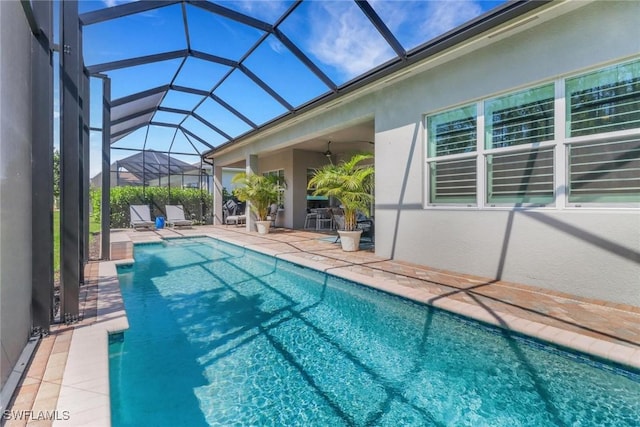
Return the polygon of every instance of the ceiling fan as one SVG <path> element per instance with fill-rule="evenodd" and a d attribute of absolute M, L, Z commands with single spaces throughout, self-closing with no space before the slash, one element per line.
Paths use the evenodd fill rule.
<path fill-rule="evenodd" d="M 322 154 L 326 157 L 329 158 L 331 157 L 333 153 L 331 152 L 330 147 L 331 141 L 328 141 L 327 146 L 327 150 Z"/>

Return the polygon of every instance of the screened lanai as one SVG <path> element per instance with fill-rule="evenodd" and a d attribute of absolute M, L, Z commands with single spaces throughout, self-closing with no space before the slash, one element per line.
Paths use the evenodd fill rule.
<path fill-rule="evenodd" d="M 92 122 L 91 130 L 103 133 L 103 154 L 109 151 L 111 163 L 134 150 L 149 150 L 186 160 L 185 155 L 194 154 L 206 158 L 219 149 L 242 141 L 249 136 L 334 100 L 369 83 L 380 79 L 491 27 L 536 7 L 536 1 L 456 1 L 451 2 L 427 1 L 388 2 L 346 1 L 274 1 L 268 2 L 202 1 L 78 2 L 78 10 L 83 42 L 82 59 L 88 75 L 95 81 L 91 86 L 92 100 L 104 97 L 110 108 L 101 121 Z M 301 147 L 324 147 L 328 140 L 306 141 Z M 372 128 L 355 140 L 371 141 Z M 334 139 L 334 150 L 342 143 Z"/>
<path fill-rule="evenodd" d="M 55 117 L 55 127 L 43 138 L 50 148 L 59 137 L 61 156 L 61 227 L 64 237 L 61 243 L 62 312 L 74 317 L 78 312 L 78 287 L 82 280 L 82 267 L 87 259 L 89 178 L 101 172 L 101 188 L 111 188 L 110 165 L 137 152 L 155 152 L 192 164 L 209 163 L 213 153 L 295 118 L 299 115 L 340 101 L 341 97 L 374 82 L 390 80 L 410 66 L 546 3 L 537 1 L 294 1 L 271 1 L 267 2 L 170 0 L 154 1 L 106 1 L 20 2 L 32 33 L 40 44 L 45 59 L 37 70 L 43 89 L 39 97 L 44 109 L 33 120 L 43 122 Z M 109 191 L 102 191 L 102 258 L 109 258 Z M 41 298 L 46 318 L 51 312 L 48 291 L 44 287 Z M 327 140 L 304 141 L 324 152 Z M 50 283 L 50 273 L 43 272 L 33 283 Z M 48 211 L 50 203 L 42 200 L 33 210 Z M 52 231 L 43 229 L 37 239 L 50 240 Z"/>
<path fill-rule="evenodd" d="M 110 115 L 108 140 L 111 148 L 204 153 L 240 140 L 247 135 L 331 100 L 437 52 L 458 41 L 534 7 L 536 2 L 474 1 L 428 2 L 305 1 L 239 2 L 181 1 L 162 1 L 119 2 L 85 1 L 78 3 L 83 42 L 83 60 L 89 76 L 109 80 Z"/>

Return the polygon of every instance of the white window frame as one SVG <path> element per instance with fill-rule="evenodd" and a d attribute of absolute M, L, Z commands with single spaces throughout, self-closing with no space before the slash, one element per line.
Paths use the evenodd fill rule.
<path fill-rule="evenodd" d="M 570 159 L 568 154 L 570 145 L 576 146 L 585 145 L 592 143 L 604 142 L 629 138 L 635 138 L 640 139 L 640 128 L 634 129 L 613 132 L 593 135 L 574 137 L 565 139 L 563 146 L 566 159 L 565 163 L 566 167 L 565 172 L 566 188 L 568 189 L 570 184 L 570 180 L 569 171 L 570 173 L 569 163 Z M 640 208 L 640 202 L 569 202 L 569 194 L 568 190 L 564 196 L 565 206 L 573 209 L 582 210 L 587 208 L 602 209 L 636 209 Z"/>
<path fill-rule="evenodd" d="M 462 103 L 424 115 L 422 120 L 424 143 L 425 170 L 423 174 L 424 192 L 423 209 L 458 209 L 473 210 L 494 209 L 498 210 L 529 209 L 543 210 L 582 209 L 588 208 L 614 210 L 619 209 L 640 209 L 640 202 L 590 202 L 570 203 L 568 189 L 570 184 L 568 151 L 571 146 L 624 138 L 640 138 L 640 128 L 574 137 L 567 137 L 568 116 L 566 94 L 566 80 L 626 62 L 640 61 L 640 56 L 588 69 L 549 81 L 538 82 L 534 85 L 514 89 L 473 101 Z M 484 103 L 490 99 L 554 83 L 554 139 L 542 142 L 490 149 L 485 148 L 485 119 Z M 547 204 L 487 203 L 488 188 L 487 163 L 487 155 L 530 150 L 553 147 L 554 163 L 553 181 L 554 201 Z M 461 153 L 437 157 L 429 157 L 429 137 L 428 118 L 441 113 L 474 104 L 476 105 L 476 126 L 477 142 L 476 151 L 472 153 Z M 476 204 L 438 202 L 430 203 L 431 181 L 430 164 L 434 162 L 476 157 Z"/>
<path fill-rule="evenodd" d="M 562 121 L 563 129 L 562 133 L 559 137 L 561 141 L 561 151 L 564 158 L 562 174 L 563 189 L 562 200 L 562 207 L 569 209 L 583 210 L 588 209 L 624 210 L 629 209 L 636 209 L 640 208 L 640 202 L 569 202 L 569 191 L 564 191 L 570 187 L 569 147 L 592 143 L 602 142 L 627 138 L 640 138 L 640 127 L 633 129 L 609 132 L 597 133 L 589 135 L 579 136 L 573 137 L 567 136 L 568 132 L 568 114 L 566 94 L 566 81 L 579 76 L 599 71 L 608 67 L 639 61 L 640 57 L 625 60 L 612 62 L 612 63 L 574 73 L 558 80 L 557 89 L 561 92 L 559 98 L 561 97 L 562 105 Z"/>
<path fill-rule="evenodd" d="M 480 188 L 478 178 L 477 163 L 476 166 L 476 199 L 474 203 L 466 202 L 430 202 L 431 190 L 431 164 L 453 160 L 461 160 L 477 158 L 478 152 L 478 147 L 476 144 L 476 150 L 472 152 L 451 154 L 440 156 L 429 157 L 429 140 L 428 117 L 473 105 L 476 109 L 476 142 L 480 137 L 483 141 L 485 136 L 480 136 L 479 131 L 479 108 L 481 108 L 481 102 L 469 102 L 437 111 L 431 114 L 423 116 L 422 123 L 425 138 L 424 143 L 425 163 L 424 180 L 426 187 L 424 193 L 424 199 L 423 208 L 461 208 L 465 209 L 472 208 L 478 208 L 480 201 L 478 193 Z"/>
<path fill-rule="evenodd" d="M 274 175 L 281 176 L 284 181 L 285 173 L 285 172 L 284 168 L 280 168 L 278 169 L 274 169 L 261 172 L 263 176 Z M 285 196 L 286 186 L 279 185 L 278 190 L 280 194 L 277 203 L 279 207 L 282 206 L 285 199 Z M 279 173 L 282 172 L 282 174 Z"/>

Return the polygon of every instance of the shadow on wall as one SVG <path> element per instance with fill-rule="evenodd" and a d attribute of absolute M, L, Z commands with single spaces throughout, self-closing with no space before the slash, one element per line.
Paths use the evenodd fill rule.
<path fill-rule="evenodd" d="M 640 264 L 640 252 L 634 249 L 626 247 L 608 239 L 599 236 L 587 230 L 557 219 L 547 213 L 538 211 L 533 208 L 528 209 L 521 206 L 517 206 L 509 212 L 499 259 L 497 271 L 494 276 L 496 280 L 501 280 L 503 274 L 514 222 L 515 213 L 518 213 L 578 239 L 593 246 L 633 262 Z M 410 173 L 410 168 L 414 159 L 418 138 L 418 126 L 415 126 L 411 146 L 404 170 L 404 174 L 399 194 L 398 204 L 381 204 L 376 206 L 377 209 L 396 210 L 390 258 L 395 259 L 400 221 L 403 210 L 422 210 L 423 206 L 419 204 L 403 204 Z M 530 184 L 530 177 L 525 177 L 520 184 L 520 190 L 526 190 Z M 536 158 L 532 157 L 529 161 L 534 162 Z"/>
<path fill-rule="evenodd" d="M 542 212 L 537 212 L 524 210 L 520 212 L 524 215 L 551 227 L 566 233 L 583 241 L 611 253 L 634 262 L 640 264 L 640 252 L 594 234 L 586 230 L 552 217 Z"/>

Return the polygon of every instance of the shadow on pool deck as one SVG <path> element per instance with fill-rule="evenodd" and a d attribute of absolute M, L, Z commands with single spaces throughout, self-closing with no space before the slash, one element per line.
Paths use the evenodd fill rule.
<path fill-rule="evenodd" d="M 329 236 L 312 232 L 277 229 L 265 236 L 249 233 L 242 228 L 222 226 L 205 226 L 179 230 L 165 229 L 141 233 L 130 230 L 118 230 L 135 242 L 157 242 L 166 237 L 210 236 L 318 269 L 349 278 L 356 276 L 366 281 L 384 284 L 384 290 L 430 304 L 438 304 L 451 301 L 473 306 L 492 323 L 511 329 L 513 325 L 512 318 L 519 319 L 532 336 L 548 332 L 569 342 L 570 346 L 586 352 L 606 353 L 607 349 L 601 349 L 602 343 L 619 344 L 614 349 L 627 348 L 626 359 L 640 366 L 640 307 L 593 300 L 534 287 L 461 274 L 381 258 L 368 251 L 349 253 L 342 252 L 337 245 L 332 243 Z M 86 268 L 87 286 L 82 289 L 86 296 L 82 298 L 84 319 L 76 325 L 53 325 L 49 336 L 41 340 L 35 355 L 9 409 L 20 410 L 55 410 L 57 398 L 73 329 L 95 322 L 95 282 L 97 278 L 97 263 L 89 263 Z M 8 427 L 27 424 L 13 420 L 6 423 Z M 594 337 L 598 342 L 592 345 Z"/>

